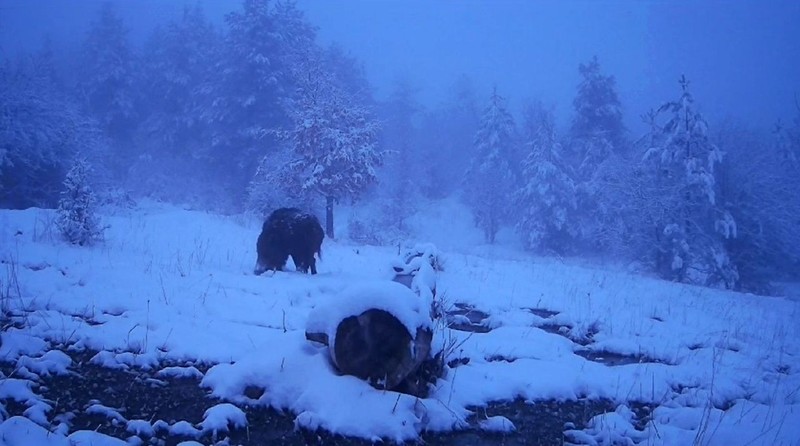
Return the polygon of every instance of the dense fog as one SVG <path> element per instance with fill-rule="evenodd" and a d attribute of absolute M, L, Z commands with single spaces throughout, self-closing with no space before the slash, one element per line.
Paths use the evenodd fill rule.
<path fill-rule="evenodd" d="M 86 175 L 101 205 L 122 206 L 146 197 L 216 212 L 265 214 L 284 204 L 308 209 L 326 218 L 328 236 L 386 245 L 402 237 L 405 220 L 420 203 L 451 199 L 467 205 L 489 244 L 503 231 L 510 231 L 530 253 L 618 263 L 673 281 L 767 293 L 775 281 L 797 281 L 800 270 L 800 4 L 790 1 L 565 2 L 281 1 L 251 0 L 223 2 L 142 1 L 78 2 L 0 0 L 0 208 L 57 207 L 66 183 Z M 369 209 L 350 221 L 347 234 L 333 234 L 332 218 L 342 205 Z"/>

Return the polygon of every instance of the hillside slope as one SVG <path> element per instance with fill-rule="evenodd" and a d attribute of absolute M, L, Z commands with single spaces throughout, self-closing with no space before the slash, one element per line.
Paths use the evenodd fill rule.
<path fill-rule="evenodd" d="M 290 413 L 296 427 L 365 439 L 414 440 L 422 433 L 467 429 L 492 432 L 513 430 L 508 418 L 490 417 L 473 409 L 498 401 L 608 401 L 615 410 L 586 421 L 580 430 L 565 424 L 569 441 L 582 444 L 744 444 L 797 445 L 800 434 L 800 302 L 686 286 L 623 273 L 528 256 L 510 244 L 498 247 L 481 246 L 468 224 L 453 225 L 454 216 L 431 212 L 410 220 L 417 239 L 438 243 L 444 255 L 444 270 L 438 274 L 437 294 L 452 312 L 472 317 L 466 324 L 481 328 L 468 331 L 439 327 L 434 341 L 447 346 L 453 363 L 427 400 L 374 389 L 355 377 L 336 375 L 322 349 L 304 338 L 306 317 L 318 303 L 334 300 L 351 284 L 391 279 L 397 247 L 379 247 L 325 240 L 318 276 L 290 272 L 253 276 L 259 222 L 151 204 L 102 218 L 109 226 L 103 244 L 82 248 L 66 245 L 55 237 L 52 210 L 0 211 L 0 252 L 4 326 L 0 356 L 7 365 L 0 389 L 4 412 L 0 444 L 66 444 L 92 440 L 97 444 L 116 444 L 108 435 L 77 430 L 62 413 L 94 411 L 146 439 L 148 430 L 173 429 L 189 438 L 224 438 L 226 432 L 252 423 L 240 407 L 269 407 Z M 163 378 L 190 374 L 210 396 L 224 401 L 204 413 L 204 421 L 135 419 L 123 407 L 109 408 L 98 395 L 95 407 L 57 408 L 44 398 L 39 382 L 78 367 L 73 353 L 92 352 L 89 363 L 106 368 L 149 371 Z M 204 364 L 194 369 L 164 367 L 175 364 Z M 646 420 L 631 408 L 648 407 Z M 32 422 L 10 416 L 19 412 Z"/>

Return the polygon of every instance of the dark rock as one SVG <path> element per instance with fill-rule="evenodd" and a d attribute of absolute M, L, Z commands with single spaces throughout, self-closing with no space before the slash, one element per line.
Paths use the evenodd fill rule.
<path fill-rule="evenodd" d="M 260 399 L 263 394 L 265 393 L 265 389 L 257 386 L 250 385 L 245 388 L 244 393 L 245 396 L 251 399 L 256 400 Z"/>

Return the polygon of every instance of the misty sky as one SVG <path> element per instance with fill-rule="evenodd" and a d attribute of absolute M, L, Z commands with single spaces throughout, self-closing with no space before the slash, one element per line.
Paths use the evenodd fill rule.
<path fill-rule="evenodd" d="M 795 113 L 794 94 L 800 95 L 800 1 L 727 1 L 471 1 L 376 0 L 351 1 L 299 0 L 298 5 L 319 28 L 321 42 L 337 42 L 362 61 L 379 98 L 384 97 L 397 77 L 405 77 L 420 89 L 419 100 L 432 107 L 444 99 L 448 88 L 461 73 L 469 75 L 483 94 L 495 84 L 515 110 L 529 97 L 554 105 L 563 123 L 568 118 L 578 79 L 577 66 L 597 54 L 605 72 L 616 76 L 628 126 L 637 134 L 641 129 L 637 116 L 678 94 L 677 78 L 684 72 L 691 81 L 696 99 L 713 123 L 729 115 L 768 128 L 779 118 L 789 120 Z M 0 0 L 0 48 L 4 57 L 13 56 L 19 48 L 36 49 L 46 33 L 59 45 L 83 37 L 100 1 Z M 118 8 L 139 41 L 159 22 L 180 11 L 184 0 L 117 0 Z M 214 21 L 221 24 L 224 13 L 239 6 L 239 0 L 217 1 L 207 0 L 200 2 Z"/>

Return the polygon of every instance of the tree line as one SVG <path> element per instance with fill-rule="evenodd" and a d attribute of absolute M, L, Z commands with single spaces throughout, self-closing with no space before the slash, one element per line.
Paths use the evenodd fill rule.
<path fill-rule="evenodd" d="M 796 280 L 800 271 L 800 107 L 791 124 L 778 123 L 770 133 L 738 122 L 723 122 L 711 127 L 695 102 L 689 78 L 676 76 L 675 95 L 640 115 L 648 130 L 644 135 L 631 135 L 623 123 L 623 111 L 614 76 L 603 73 L 597 57 L 578 65 L 579 78 L 568 128 L 558 131 L 553 108 L 534 100 L 524 104 L 519 121 L 510 111 L 507 100 L 495 88 L 482 108 L 462 83 L 448 106 L 421 113 L 413 100 L 413 90 L 400 82 L 388 104 L 389 118 L 385 122 L 419 122 L 411 130 L 385 135 L 386 147 L 413 147 L 406 159 L 417 160 L 418 165 L 399 169 L 412 172 L 433 169 L 410 192 L 430 197 L 458 190 L 490 244 L 502 227 L 513 227 L 527 250 L 544 255 L 589 257 L 626 263 L 640 271 L 651 272 L 665 279 L 707 286 L 769 293 L 775 280 Z M 458 167 L 451 171 L 448 162 Z"/>
<path fill-rule="evenodd" d="M 399 79 L 387 100 L 376 100 L 359 61 L 340 47 L 319 45 L 315 28 L 291 1 L 244 0 L 239 9 L 226 15 L 222 26 L 214 26 L 200 7 L 185 7 L 181 15 L 156 28 L 142 45 L 133 45 L 128 28 L 110 2 L 101 6 L 79 48 L 57 54 L 48 42 L 38 52 L 3 61 L 0 71 L 0 207 L 55 206 L 67 171 L 78 161 L 90 160 L 102 202 L 120 202 L 128 193 L 232 213 L 247 209 L 262 216 L 278 206 L 293 205 L 325 209 L 327 233 L 333 237 L 333 205 L 361 197 L 380 204 L 379 221 L 352 220 L 351 234 L 385 242 L 385 233 L 405 231 L 405 221 L 420 200 L 455 196 L 468 206 L 489 244 L 502 228 L 513 227 L 527 250 L 544 255 L 591 256 L 631 262 L 666 279 L 705 285 L 766 292 L 771 280 L 797 277 L 800 267 L 800 189 L 797 158 L 800 147 L 800 106 L 792 122 L 765 132 L 735 122 L 709 124 L 695 105 L 690 80 L 680 77 L 674 96 L 641 115 L 649 130 L 643 135 L 631 135 L 623 124 L 623 108 L 614 77 L 603 72 L 597 57 L 580 64 L 569 127 L 560 130 L 552 106 L 529 100 L 516 118 L 498 87 L 483 99 L 466 75 L 455 81 L 445 103 L 426 109 L 416 101 L 417 90 L 410 79 Z"/>

